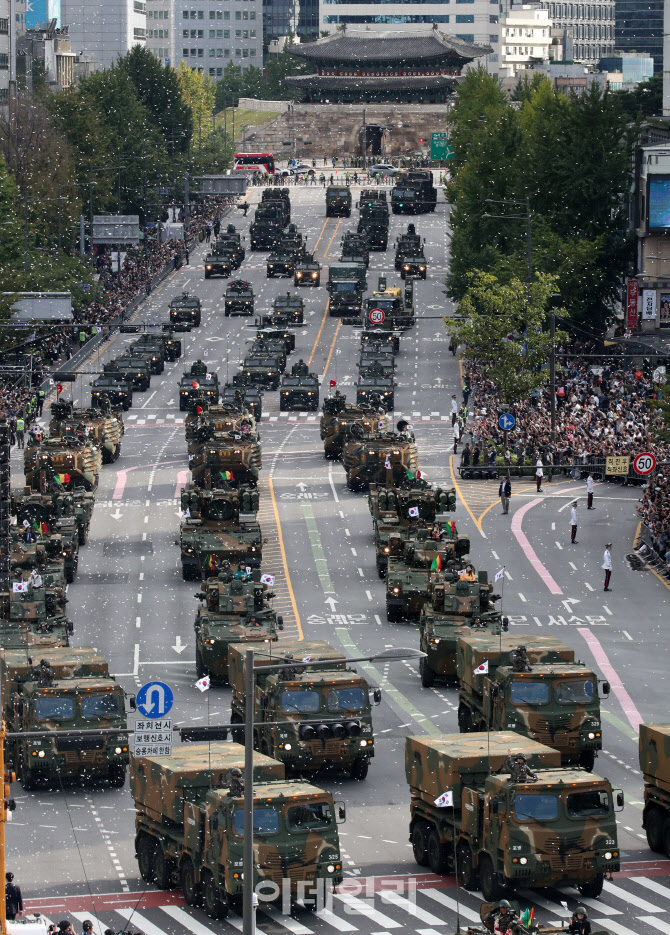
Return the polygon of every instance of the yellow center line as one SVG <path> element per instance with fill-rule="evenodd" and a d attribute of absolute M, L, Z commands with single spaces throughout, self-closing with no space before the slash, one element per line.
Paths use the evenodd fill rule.
<path fill-rule="evenodd" d="M 449 456 L 449 467 L 453 485 L 459 498 L 470 516 L 474 524 L 480 533 L 482 532 L 480 523 L 475 517 L 461 491 L 458 483 L 456 479 L 453 467 L 453 454 Z"/>
<path fill-rule="evenodd" d="M 329 366 L 330 362 L 334 349 L 338 334 L 341 324 L 341 319 L 338 319 L 334 335 L 324 369 L 324 378 Z"/>
<path fill-rule="evenodd" d="M 317 239 L 314 246 L 312 253 L 314 253 L 322 236 L 326 226 L 328 223 L 329 218 L 328 217 L 324 223 L 318 238 Z"/>
<path fill-rule="evenodd" d="M 339 218 L 333 234 L 323 255 L 324 261 L 328 253 L 331 245 L 336 235 L 342 220 L 342 218 Z"/>
<path fill-rule="evenodd" d="M 282 561 L 286 578 L 286 582 L 299 635 L 299 641 L 304 640 L 304 634 L 301 625 L 300 618 L 292 586 L 291 578 L 288 566 L 281 527 L 274 491 L 273 480 L 269 476 L 268 483 L 277 530 L 278 538 Z"/>
<path fill-rule="evenodd" d="M 321 324 L 312 349 L 308 362 L 308 366 L 311 366 L 320 338 L 325 323 L 328 316 L 329 304 L 329 299 L 328 299 Z"/>

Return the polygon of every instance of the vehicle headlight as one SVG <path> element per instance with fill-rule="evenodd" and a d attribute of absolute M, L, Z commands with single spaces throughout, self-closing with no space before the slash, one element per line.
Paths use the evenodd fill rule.
<path fill-rule="evenodd" d="M 318 274 L 315 272 L 312 273 L 312 278 L 315 279 L 316 279 Z"/>
<path fill-rule="evenodd" d="M 595 739 L 595 733 L 593 732 L 589 732 L 588 735 L 588 739 L 592 740 Z"/>
<path fill-rule="evenodd" d="M 292 744 L 290 743 L 285 743 L 284 745 L 284 749 L 289 752 L 292 748 Z"/>
<path fill-rule="evenodd" d="M 334 865 L 330 864 L 327 867 L 328 874 L 329 873 L 334 873 L 335 869 Z"/>
<path fill-rule="evenodd" d="M 410 267 L 409 265 L 404 265 L 404 269 L 405 271 L 409 271 Z"/>
<path fill-rule="evenodd" d="M 420 271 L 425 271 L 426 267 L 425 266 L 421 266 L 420 269 Z"/>
<path fill-rule="evenodd" d="M 206 268 L 207 270 L 211 270 L 211 265 L 206 265 Z"/>
<path fill-rule="evenodd" d="M 38 754 L 36 755 L 40 758 L 44 758 L 45 756 L 46 755 L 44 750 L 39 750 Z"/>
<path fill-rule="evenodd" d="M 122 752 L 122 748 L 117 746 L 115 749 L 115 754 L 120 755 Z"/>
<path fill-rule="evenodd" d="M 297 272 L 296 274 L 297 278 L 301 278 L 303 274 L 302 272 Z"/>
<path fill-rule="evenodd" d="M 392 589 L 392 591 L 395 595 L 396 594 L 400 593 L 400 588 L 396 587 Z"/>
<path fill-rule="evenodd" d="M 612 852 L 608 851 L 609 852 L 605 852 L 604 856 L 605 860 L 611 860 L 613 856 Z M 42 751 L 41 751 L 40 755 L 44 752 Z"/>
<path fill-rule="evenodd" d="M 363 747 L 367 746 L 367 741 L 365 740 L 361 740 L 360 742 L 360 746 Z"/>

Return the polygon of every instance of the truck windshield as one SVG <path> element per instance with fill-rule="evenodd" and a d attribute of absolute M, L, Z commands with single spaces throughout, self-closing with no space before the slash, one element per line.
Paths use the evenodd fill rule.
<path fill-rule="evenodd" d="M 258 808 L 254 807 L 253 814 L 253 831 L 254 835 L 268 835 L 277 833 L 279 830 L 279 815 L 273 808 Z M 242 808 L 235 811 L 234 819 L 235 833 L 239 837 L 244 837 L 244 814 Z"/>
<path fill-rule="evenodd" d="M 82 715 L 86 718 L 111 717 L 117 716 L 121 714 L 121 706 L 119 696 L 109 693 L 99 695 L 86 695 L 81 698 Z"/>
<path fill-rule="evenodd" d="M 74 717 L 74 697 L 40 697 L 35 699 L 34 706 L 34 715 L 37 720 L 68 720 Z"/>
<path fill-rule="evenodd" d="M 578 818 L 606 816 L 610 810 L 608 793 L 604 790 L 587 790 L 589 791 L 571 793 L 567 797 L 567 812 L 569 818 Z"/>
<path fill-rule="evenodd" d="M 307 831 L 328 827 L 331 823 L 331 809 L 329 804 L 325 802 L 312 803 L 294 806 L 288 809 L 287 820 L 289 830 L 294 832 Z"/>
<path fill-rule="evenodd" d="M 365 693 L 362 687 L 345 688 L 333 689 L 329 691 L 327 699 L 327 708 L 332 711 L 353 710 L 361 710 L 365 705 Z"/>
<path fill-rule="evenodd" d="M 525 704 L 538 705 L 547 704 L 549 699 L 549 684 L 545 682 L 532 682 L 524 680 L 519 680 L 510 684 L 510 699 L 513 704 Z"/>
<path fill-rule="evenodd" d="M 358 288 L 358 284 L 357 281 L 339 281 L 335 283 L 337 291 L 341 293 L 352 292 L 356 292 Z"/>
<path fill-rule="evenodd" d="M 593 702 L 595 694 L 595 686 L 591 679 L 580 680 L 562 680 L 556 683 L 555 689 L 557 701 L 561 704 L 582 703 Z"/>
<path fill-rule="evenodd" d="M 555 795 L 547 794 L 521 794 L 514 797 L 514 810 L 515 816 L 518 821 L 538 821 L 553 820 L 558 817 L 558 800 Z"/>
<path fill-rule="evenodd" d="M 318 712 L 320 705 L 320 701 L 318 692 L 311 690 L 284 690 L 281 694 L 281 708 L 284 713 L 311 713 Z"/>

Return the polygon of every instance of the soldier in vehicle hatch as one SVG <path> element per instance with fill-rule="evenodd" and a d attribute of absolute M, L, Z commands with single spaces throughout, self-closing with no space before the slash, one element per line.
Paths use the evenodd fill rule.
<path fill-rule="evenodd" d="M 307 376 L 309 373 L 308 365 L 304 363 L 302 357 L 297 363 L 292 366 L 292 376 Z"/>
<path fill-rule="evenodd" d="M 526 647 L 521 645 L 514 652 L 512 658 L 512 668 L 514 672 L 530 672 L 532 669 L 527 654 Z"/>
<path fill-rule="evenodd" d="M 244 787 L 241 770 L 238 768 L 233 768 L 231 771 L 231 777 L 229 783 L 229 787 L 228 796 L 238 798 L 244 795 Z"/>
<path fill-rule="evenodd" d="M 514 783 L 520 783 L 533 782 L 537 781 L 537 776 L 531 771 L 527 765 L 524 753 L 518 753 L 514 755 L 510 754 L 504 764 L 504 771 L 510 773 L 510 781 Z"/>
<path fill-rule="evenodd" d="M 221 568 L 218 574 L 218 579 L 226 583 L 232 582 L 233 578 L 233 574 L 230 567 L 230 562 L 226 559 L 222 564 Z"/>
<path fill-rule="evenodd" d="M 591 926 L 585 909 L 582 905 L 577 907 L 571 918 L 568 928 L 569 935 L 591 935 Z"/>

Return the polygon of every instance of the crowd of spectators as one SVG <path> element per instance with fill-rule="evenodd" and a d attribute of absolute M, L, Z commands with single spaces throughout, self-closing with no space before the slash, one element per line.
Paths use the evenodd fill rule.
<path fill-rule="evenodd" d="M 5 354 L 6 363 L 17 368 L 0 374 L 0 416 L 30 418 L 37 409 L 37 389 L 48 369 L 58 362 L 66 361 L 101 329 L 106 330 L 115 322 L 124 319 L 151 290 L 153 281 L 165 270 L 178 267 L 188 260 L 188 251 L 193 242 L 203 239 L 207 228 L 211 228 L 228 203 L 227 199 L 217 198 L 191 207 L 187 242 L 147 240 L 141 246 L 128 248 L 120 271 L 113 270 L 111 253 L 107 251 L 99 253 L 94 260 L 99 278 L 98 299 L 75 312 L 75 326 L 63 328 L 37 328 L 29 336 L 29 341 Z M 30 370 L 33 379 L 26 379 L 25 368 Z"/>

